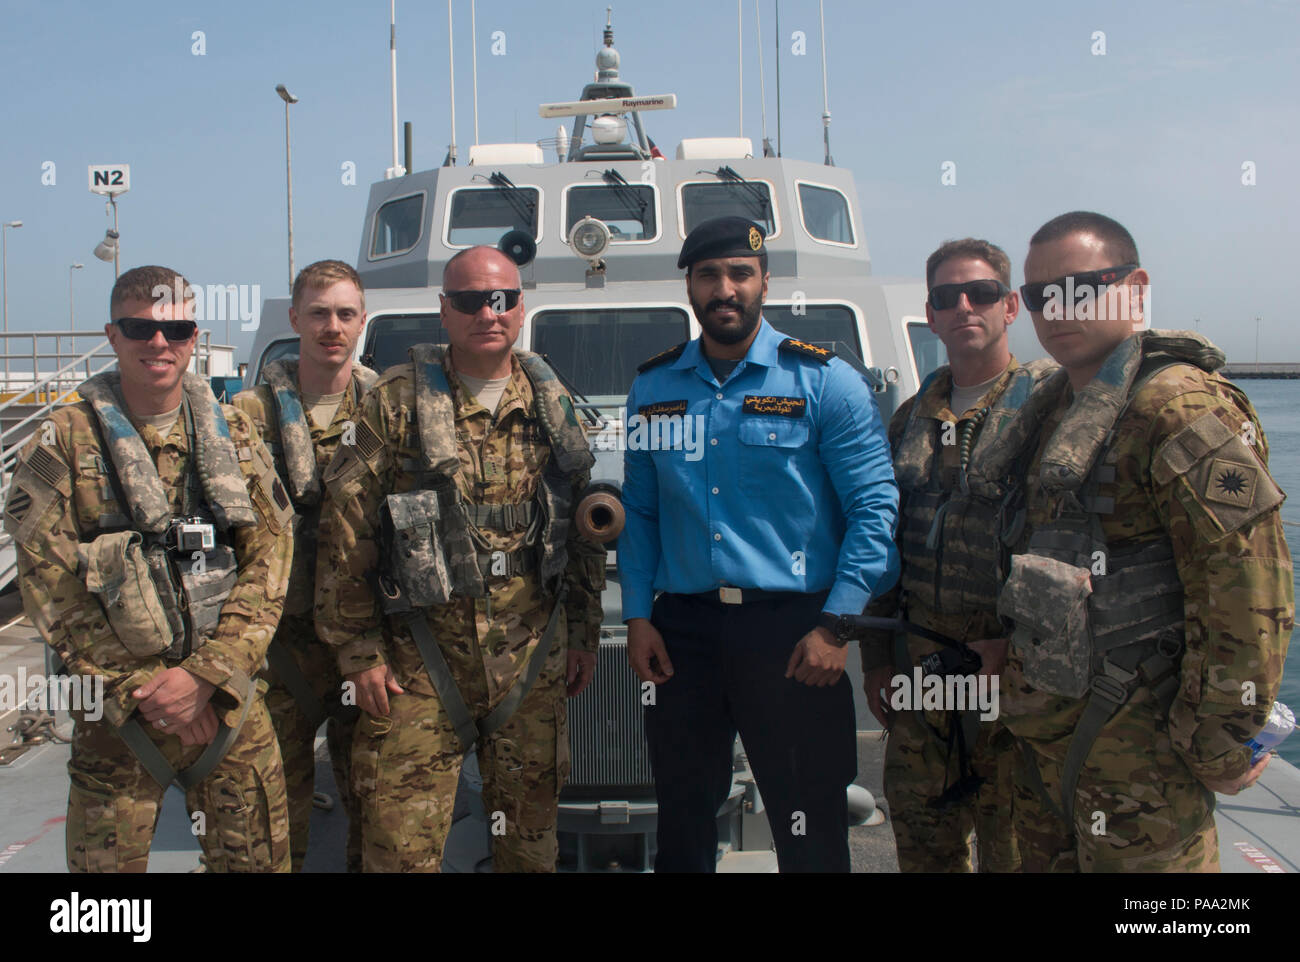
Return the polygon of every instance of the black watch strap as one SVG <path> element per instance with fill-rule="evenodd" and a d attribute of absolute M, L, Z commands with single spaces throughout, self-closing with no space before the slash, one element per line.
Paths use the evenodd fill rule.
<path fill-rule="evenodd" d="M 849 626 L 845 624 L 841 616 L 823 612 L 818 615 L 816 625 L 826 629 L 834 636 L 834 644 L 838 647 L 844 647 L 850 639 L 847 633 Z"/>

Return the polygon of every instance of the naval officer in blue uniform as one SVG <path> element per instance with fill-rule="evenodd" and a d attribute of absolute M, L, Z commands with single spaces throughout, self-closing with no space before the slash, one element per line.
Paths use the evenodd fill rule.
<path fill-rule="evenodd" d="M 893 587 L 899 566 L 894 540 L 898 498 L 885 430 L 868 386 L 852 368 L 829 351 L 776 332 L 761 316 L 769 279 L 763 231 L 747 219 L 727 216 L 700 224 L 685 240 L 677 267 L 685 268 L 688 297 L 702 328 L 702 336 L 644 362 L 628 396 L 624 489 L 626 522 L 618 550 L 630 662 L 641 680 L 655 683 L 645 720 L 659 808 L 656 871 L 714 871 L 717 843 L 716 814 L 729 793 L 733 741 L 738 730 L 765 802 L 781 871 L 849 871 L 847 787 L 856 774 L 855 717 L 838 615 L 860 613 L 869 600 Z"/>

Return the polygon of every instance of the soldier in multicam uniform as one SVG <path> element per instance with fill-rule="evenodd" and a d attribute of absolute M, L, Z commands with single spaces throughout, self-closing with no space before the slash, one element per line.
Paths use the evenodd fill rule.
<path fill-rule="evenodd" d="M 902 567 L 900 586 L 870 604 L 868 615 L 902 615 L 911 623 L 978 648 L 987 674 L 997 672 L 1003 646 L 985 640 L 1001 632 L 995 605 L 1010 553 L 1003 537 L 1024 515 L 1008 481 L 1024 439 L 1014 440 L 1008 428 L 1035 385 L 1056 366 L 1041 361 L 1022 368 L 1010 353 L 1006 331 L 1018 313 L 1019 296 L 1010 289 L 1010 261 L 1000 247 L 969 238 L 943 244 L 927 260 L 927 322 L 946 347 L 950 363 L 937 369 L 891 419 L 889 435 L 901 500 L 898 538 Z M 862 635 L 861 650 L 869 707 L 889 732 L 883 778 L 902 872 L 970 872 L 972 867 L 970 837 L 974 830 L 980 872 L 1010 872 L 1020 867 L 1011 822 L 1014 744 L 999 720 L 980 721 L 979 710 L 889 710 L 895 672 L 911 687 L 914 667 L 945 648 L 921 637 L 870 630 Z"/>
<path fill-rule="evenodd" d="M 593 461 L 569 397 L 540 357 L 511 350 L 522 325 L 524 309 L 516 265 L 495 249 L 476 246 L 451 258 L 444 269 L 441 319 L 451 346 L 412 348 L 412 361 L 386 370 L 364 401 L 354 444 L 342 446 L 326 472 L 317 579 L 316 620 L 319 637 L 336 647 L 340 672 L 356 686 L 357 703 L 364 711 L 354 740 L 352 783 L 362 810 L 363 871 L 438 871 L 450 823 L 462 757 L 476 743 L 497 871 L 549 871 L 555 868 L 558 796 L 569 768 L 565 695 L 574 696 L 589 683 L 596 664 L 606 549 L 578 539 L 570 523 Z"/>
<path fill-rule="evenodd" d="M 146 266 L 125 272 L 114 285 L 107 336 L 118 357 L 118 371 L 96 375 L 78 388 L 82 401 L 53 412 L 24 450 L 6 507 L 5 526 L 17 545 L 19 576 L 25 611 L 74 676 L 103 676 L 106 702 L 99 721 L 77 715 L 69 765 L 71 784 L 66 831 L 68 864 L 71 872 L 145 871 L 161 799 L 172 780 L 183 787 L 209 871 L 288 871 L 290 866 L 286 798 L 280 753 L 255 677 L 279 617 L 290 571 L 292 507 L 255 429 L 243 413 L 217 403 L 204 379 L 185 372 L 197 338 L 189 286 L 176 271 Z"/>
<path fill-rule="evenodd" d="M 293 871 L 301 870 L 308 846 L 315 777 L 314 737 L 322 722 L 327 722 L 327 741 L 341 800 L 348 817 L 347 870 L 360 871 L 360 825 L 349 789 L 349 759 L 357 709 L 341 703 L 342 684 L 332 651 L 317 638 L 313 618 L 316 540 L 323 489 L 320 476 L 349 430 L 354 430 L 362 396 L 376 380 L 375 373 L 351 361 L 365 323 L 364 291 L 356 270 L 342 261 L 326 260 L 305 267 L 294 280 L 290 324 L 300 336 L 298 360 L 271 361 L 263 372 L 265 383 L 237 395 L 233 403 L 250 416 L 274 459 L 277 472 L 286 484 L 296 511 L 293 566 L 282 618 L 268 652 L 271 686 L 265 698 L 280 744 L 288 793 Z"/>
<path fill-rule="evenodd" d="M 1043 401 L 1041 437 L 1027 472 L 1028 541 L 1016 555 L 998 609 L 1014 625 L 1003 688 L 1003 718 L 1025 751 L 1016 779 L 1015 825 L 1025 871 L 1218 871 L 1218 843 L 1213 816 L 1214 792 L 1234 794 L 1253 783 L 1269 760 L 1253 765 L 1244 743 L 1262 728 L 1278 689 L 1294 612 L 1292 569 L 1278 509 L 1285 496 L 1267 472 L 1267 444 L 1248 397 L 1215 371 L 1225 360 L 1218 349 L 1195 333 L 1142 330 L 1148 280 L 1128 230 L 1103 215 L 1078 211 L 1049 221 L 1031 239 L 1021 291 L 1042 344 L 1063 366 L 1035 397 Z"/>

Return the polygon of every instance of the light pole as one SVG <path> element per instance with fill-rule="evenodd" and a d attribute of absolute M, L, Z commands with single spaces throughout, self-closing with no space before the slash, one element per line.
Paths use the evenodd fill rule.
<path fill-rule="evenodd" d="M 288 239 L 289 289 L 291 294 L 294 278 L 293 227 L 292 184 L 290 142 L 290 129 L 289 106 L 298 102 L 298 98 L 289 93 L 284 84 L 278 84 L 275 89 L 285 104 L 286 164 Z"/>
<path fill-rule="evenodd" d="M 74 300 L 72 283 L 73 271 L 84 268 L 84 265 L 80 263 L 74 263 L 69 266 L 69 299 L 70 321 L 70 330 L 75 330 Z"/>
<path fill-rule="evenodd" d="M 7 310 L 7 235 L 6 230 L 20 228 L 24 225 L 20 219 L 0 224 L 0 286 L 2 290 L 3 306 L 3 333 L 8 335 Z M 5 387 L 7 390 L 9 375 L 9 354 L 7 337 L 4 337 L 4 365 Z"/>

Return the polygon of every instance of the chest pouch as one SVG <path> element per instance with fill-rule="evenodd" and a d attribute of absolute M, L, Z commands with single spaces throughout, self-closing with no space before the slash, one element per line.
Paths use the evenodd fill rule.
<path fill-rule="evenodd" d="M 149 561 L 146 557 L 141 534 L 135 531 L 122 531 L 99 535 L 93 542 L 78 545 L 78 557 L 87 590 L 99 599 L 109 623 L 120 642 L 135 657 L 150 657 L 166 651 L 174 641 L 174 625 L 156 585 Z"/>
<path fill-rule="evenodd" d="M 222 607 L 238 580 L 237 564 L 232 547 L 218 543 L 208 550 L 196 549 L 187 553 L 177 552 L 173 567 L 180 584 L 179 598 L 181 610 L 189 630 L 187 650 L 177 653 L 181 658 L 197 650 L 211 638 L 217 627 Z"/>
<path fill-rule="evenodd" d="M 1090 686 L 1092 649 L 1088 616 L 1088 600 L 1093 591 L 1090 571 L 1043 555 L 1024 554 L 1013 556 L 1010 574 L 999 596 L 998 615 L 1016 622 L 1010 641 L 1021 657 L 1025 679 L 1038 689 L 1075 698 L 1082 697 Z"/>
<path fill-rule="evenodd" d="M 431 490 L 418 490 L 388 495 L 382 512 L 383 538 L 388 547 L 386 568 L 401 588 L 411 606 L 422 607 L 444 604 L 450 599 L 452 589 L 439 531 L 440 509 L 438 492 Z"/>

